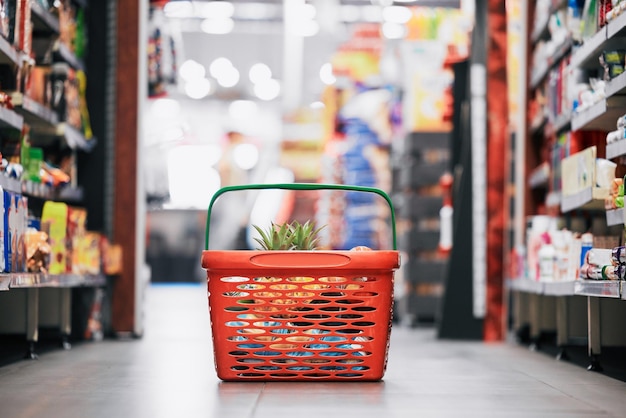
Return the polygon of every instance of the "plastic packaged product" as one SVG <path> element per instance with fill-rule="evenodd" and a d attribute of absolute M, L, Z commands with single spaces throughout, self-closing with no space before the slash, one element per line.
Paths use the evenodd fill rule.
<path fill-rule="evenodd" d="M 614 265 L 626 264 L 626 247 L 622 246 L 617 246 L 619 247 L 614 247 L 612 250 L 612 261 Z"/>
<path fill-rule="evenodd" d="M 595 266 L 602 266 L 612 264 L 612 249 L 596 248 L 592 248 L 587 252 L 586 263 Z"/>
<path fill-rule="evenodd" d="M 586 271 L 586 277 L 582 277 L 584 278 L 592 280 L 603 280 L 603 272 L 604 266 L 599 266 L 589 265 L 587 270 Z"/>
<path fill-rule="evenodd" d="M 617 277 L 616 266 L 612 265 L 602 266 L 602 279 L 605 280 L 618 280 Z"/>

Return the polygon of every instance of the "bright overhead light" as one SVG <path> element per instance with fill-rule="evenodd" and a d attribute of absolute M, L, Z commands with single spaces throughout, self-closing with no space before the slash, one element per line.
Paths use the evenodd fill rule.
<path fill-rule="evenodd" d="M 192 2 L 188 1 L 171 1 L 166 3 L 163 9 L 166 17 L 173 18 L 185 18 L 192 17 L 194 14 L 193 6 Z"/>
<path fill-rule="evenodd" d="M 325 84 L 327 85 L 331 85 L 335 83 L 336 82 L 336 78 L 333 73 L 332 63 L 325 63 L 321 68 L 319 73 L 321 81 Z"/>
<path fill-rule="evenodd" d="M 412 12 L 409 8 L 402 6 L 387 6 L 382 11 L 382 16 L 384 21 L 387 22 L 402 24 L 406 23 L 410 20 L 412 16 Z"/>
<path fill-rule="evenodd" d="M 361 11 L 363 20 L 367 22 L 382 22 L 382 12 L 380 7 L 376 6 L 363 6 Z"/>
<path fill-rule="evenodd" d="M 270 101 L 275 99 L 279 96 L 280 92 L 280 84 L 277 80 L 273 79 L 268 79 L 259 83 L 255 84 L 254 88 L 254 92 L 257 97 L 262 100 L 266 101 Z"/>
<path fill-rule="evenodd" d="M 298 8 L 298 18 L 300 19 L 307 20 L 311 20 L 315 18 L 317 13 L 316 7 L 310 4 L 305 4 Z"/>
<path fill-rule="evenodd" d="M 218 84 L 223 87 L 227 88 L 234 87 L 239 82 L 240 78 L 240 72 L 234 67 L 232 67 L 219 76 L 217 79 Z"/>
<path fill-rule="evenodd" d="M 194 5 L 196 9 L 196 17 L 219 19 L 217 18 L 229 18 L 233 16 L 234 12 L 234 6 L 232 3 L 225 1 L 213 1 L 209 2 L 195 2 Z"/>
<path fill-rule="evenodd" d="M 232 62 L 227 58 L 223 57 L 219 57 L 212 62 L 209 67 L 209 72 L 212 77 L 219 79 L 222 75 L 227 73 L 231 68 L 234 68 Z"/>
<path fill-rule="evenodd" d="M 310 108 L 315 110 L 319 109 L 323 109 L 326 107 L 324 103 L 320 101 L 315 101 L 309 105 Z"/>
<path fill-rule="evenodd" d="M 195 79 L 204 78 L 206 74 L 206 71 L 205 67 L 196 61 L 191 59 L 189 59 L 182 63 L 179 69 L 179 75 L 183 80 L 188 81 Z"/>
<path fill-rule="evenodd" d="M 247 170 L 251 169 L 256 166 L 259 158 L 259 153 L 258 149 L 255 145 L 247 143 L 239 144 L 233 149 L 233 159 L 236 165 L 243 170 Z"/>
<path fill-rule="evenodd" d="M 278 5 L 256 2 L 246 2 L 244 3 L 238 3 L 234 16 L 240 19 L 247 20 L 267 20 L 282 17 L 282 4 Z"/>
<path fill-rule="evenodd" d="M 201 30 L 206 33 L 209 34 L 221 35 L 230 33 L 234 28 L 234 20 L 230 18 L 207 18 L 202 21 L 201 26 Z"/>
<path fill-rule="evenodd" d="M 390 22 L 387 22 L 382 25 L 382 32 L 383 36 L 387 39 L 401 39 L 405 37 L 406 33 L 406 29 L 404 25 Z"/>
<path fill-rule="evenodd" d="M 212 87 L 210 80 L 203 78 L 195 79 L 190 81 L 185 84 L 185 92 L 187 96 L 193 99 L 201 99 L 207 96 L 211 93 Z"/>
<path fill-rule="evenodd" d="M 266 64 L 262 63 L 256 63 L 252 65 L 249 71 L 249 79 L 254 83 L 258 83 L 271 78 L 272 74 L 271 69 Z"/>

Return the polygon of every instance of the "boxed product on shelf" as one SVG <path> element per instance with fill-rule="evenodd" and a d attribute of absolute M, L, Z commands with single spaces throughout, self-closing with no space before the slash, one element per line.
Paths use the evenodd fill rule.
<path fill-rule="evenodd" d="M 83 274 L 81 262 L 82 252 L 82 245 L 86 232 L 86 224 L 87 212 L 84 208 L 80 208 L 72 206 L 68 206 L 68 217 L 66 235 L 67 255 L 68 253 L 66 273 Z"/>
<path fill-rule="evenodd" d="M 85 232 L 76 236 L 72 240 L 72 247 L 71 251 L 72 257 L 71 273 L 81 275 L 95 275 L 100 274 L 102 261 L 101 246 L 102 237 L 100 233 L 92 231 L 83 231 Z"/>
<path fill-rule="evenodd" d="M 4 212 L 3 216 L 4 234 L 4 252 L 3 250 L 4 262 L 3 271 L 8 272 L 21 272 L 26 271 L 26 251 L 25 238 L 27 226 L 28 208 L 27 210 L 28 201 L 27 197 L 21 195 L 7 190 L 3 190 L 3 206 Z"/>
<path fill-rule="evenodd" d="M 60 202 L 46 201 L 43 206 L 41 221 L 42 228 L 46 228 L 49 232 L 49 238 L 51 251 L 49 274 L 61 274 L 67 272 L 68 262 L 68 250 L 66 242 L 69 209 L 67 204 Z"/>
<path fill-rule="evenodd" d="M 40 272 L 47 273 L 49 268 L 50 256 L 50 246 L 47 231 L 41 230 L 41 219 L 30 216 L 28 216 L 27 227 L 25 239 L 26 249 L 26 270 L 29 272 Z"/>

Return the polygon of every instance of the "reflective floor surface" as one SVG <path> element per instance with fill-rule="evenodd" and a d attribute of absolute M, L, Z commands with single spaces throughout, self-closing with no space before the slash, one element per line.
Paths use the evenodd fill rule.
<path fill-rule="evenodd" d="M 626 417 L 626 383 L 511 343 L 492 344 L 437 340 L 433 329 L 414 329 L 397 325 L 392 330 L 388 369 L 382 382 L 240 382 L 221 382 L 215 375 L 205 286 L 201 285 L 151 285 L 146 294 L 145 334 L 142 338 L 78 344 L 68 351 L 55 350 L 41 354 L 38 360 L 24 360 L 0 367 L 0 417 L 95 418 L 155 418 L 164 417 L 267 418 L 351 417 L 369 418 L 420 417 Z"/>

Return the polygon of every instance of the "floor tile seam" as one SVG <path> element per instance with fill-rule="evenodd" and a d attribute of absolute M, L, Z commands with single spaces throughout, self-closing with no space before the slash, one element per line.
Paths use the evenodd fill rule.
<path fill-rule="evenodd" d="M 555 385 L 548 382 L 538 377 L 534 376 L 522 371 L 519 371 L 525 374 L 530 378 L 534 379 L 542 384 L 555 390 L 565 396 L 573 400 L 579 401 L 584 404 L 593 409 L 594 413 L 598 412 L 599 413 L 606 414 L 608 418 L 614 415 L 609 411 L 600 406 L 590 402 L 588 398 L 583 398 L 577 397 L 566 392 Z"/>
<path fill-rule="evenodd" d="M 263 382 L 261 387 L 252 406 L 249 418 L 254 418 L 256 414 L 260 404 L 262 397 L 267 386 L 267 382 Z"/>

